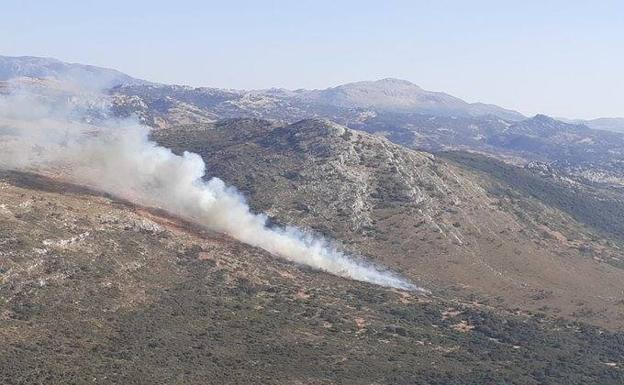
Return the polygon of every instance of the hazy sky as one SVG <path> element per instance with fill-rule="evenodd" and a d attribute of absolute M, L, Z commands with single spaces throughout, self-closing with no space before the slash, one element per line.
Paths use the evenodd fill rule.
<path fill-rule="evenodd" d="M 134 76 L 161 82 L 235 88 L 322 88 L 352 81 L 392 77 L 407 79 L 427 89 L 447 92 L 467 100 L 493 103 L 529 114 L 540 112 L 556 116 L 591 118 L 601 116 L 624 116 L 624 0 L 596 0 L 400 1 L 332 0 L 250 1 L 234 0 L 210 1 L 72 0 L 2 0 L 0 7 L 0 55 L 52 56 L 62 60 L 113 67 Z"/>

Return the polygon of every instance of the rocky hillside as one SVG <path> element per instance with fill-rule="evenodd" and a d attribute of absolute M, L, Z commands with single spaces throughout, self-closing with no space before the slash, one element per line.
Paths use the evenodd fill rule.
<path fill-rule="evenodd" d="M 619 243 L 564 208 L 501 180 L 488 172 L 399 146 L 383 138 L 352 130 L 324 120 L 306 120 L 290 125 L 245 119 L 225 121 L 210 125 L 192 125 L 154 132 L 157 141 L 178 151 L 188 150 L 199 153 L 206 161 L 209 175 L 217 175 L 241 189 L 256 209 L 269 213 L 275 222 L 292 223 L 312 229 L 342 242 L 349 251 L 369 257 L 393 268 L 436 293 L 451 298 L 473 299 L 503 308 L 585 320 L 602 326 L 621 327 L 624 317 L 620 288 L 624 274 Z"/>
<path fill-rule="evenodd" d="M 0 382 L 4 384 L 146 384 L 167 383 L 204 384 L 208 381 L 221 384 L 359 384 L 363 383 L 422 384 L 620 384 L 623 380 L 624 335 L 577 323 L 564 322 L 533 315 L 500 311 L 478 302 L 459 302 L 395 291 L 343 279 L 291 265 L 258 250 L 184 222 L 162 212 L 125 203 L 76 186 L 28 174 L 4 173 L 0 174 L 0 337 Z M 415 156 L 414 161 L 427 162 L 432 160 Z"/>
<path fill-rule="evenodd" d="M 305 97 L 306 92 L 292 91 L 277 89 L 257 91 L 228 90 L 202 87 L 198 88 L 173 85 L 153 85 L 151 86 L 127 86 L 117 87 L 110 90 L 114 111 L 120 116 L 136 116 L 145 123 L 156 128 L 165 128 L 182 124 L 201 123 L 210 123 L 220 119 L 246 117 L 294 121 L 312 117 L 323 117 L 344 123 L 346 119 L 360 121 L 373 112 L 365 109 L 343 107 L 315 101 Z"/>
<path fill-rule="evenodd" d="M 158 127 L 162 127 L 184 123 L 205 123 L 216 118 L 251 117 L 277 119 L 292 121 L 313 117 L 323 117 L 345 124 L 364 121 L 379 114 L 390 116 L 395 114 L 428 115 L 466 119 L 495 117 L 512 121 L 524 120 L 524 115 L 497 106 L 480 103 L 468 103 L 460 99 L 444 93 L 427 91 L 410 82 L 396 79 L 381 79 L 383 80 L 352 83 L 322 90 L 299 90 L 293 91 L 281 89 L 257 90 L 247 91 L 165 85 L 154 85 L 150 86 L 132 85 L 113 88 L 111 92 L 120 113 L 135 113 L 148 123 Z"/>
<path fill-rule="evenodd" d="M 624 198 L 620 191 L 607 188 L 597 185 L 589 185 L 574 179 L 545 163 L 531 162 L 524 167 L 516 167 L 486 156 L 477 154 L 457 152 L 439 154 L 444 157 L 458 163 L 463 167 L 472 169 L 487 175 L 500 185 L 491 193 L 504 194 L 521 194 L 535 199 L 549 206 L 554 207 L 566 213 L 579 222 L 606 236 L 616 240 L 624 241 Z"/>
<path fill-rule="evenodd" d="M 352 128 L 382 135 L 394 142 L 411 148 L 429 151 L 465 150 L 484 153 L 515 163 L 524 164 L 531 161 L 547 162 L 570 175 L 590 183 L 599 183 L 611 186 L 624 186 L 624 175 L 622 171 L 624 134 L 593 129 L 581 124 L 570 124 L 542 115 L 528 119 L 500 111 L 483 109 L 479 106 L 471 105 L 445 94 L 429 93 L 408 82 L 388 79 L 378 82 L 361 82 L 318 91 L 298 91 L 272 90 L 251 92 L 175 86 L 133 86 L 119 87 L 112 90 L 113 111 L 120 116 L 137 115 L 145 123 L 155 127 L 165 128 L 183 124 L 204 124 L 227 118 L 251 117 L 292 122 L 309 118 L 326 118 Z"/>

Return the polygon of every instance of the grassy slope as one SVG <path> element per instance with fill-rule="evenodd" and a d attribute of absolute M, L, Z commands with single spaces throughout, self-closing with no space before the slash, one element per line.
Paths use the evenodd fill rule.
<path fill-rule="evenodd" d="M 446 158 L 465 166 L 485 173 L 497 179 L 505 184 L 511 189 L 525 194 L 540 201 L 549 206 L 557 208 L 567 213 L 576 220 L 587 225 L 604 234 L 619 240 L 624 240 L 624 198 L 613 193 L 584 185 L 580 185 L 575 188 L 569 185 L 565 185 L 555 179 L 541 177 L 525 169 L 506 164 L 500 161 L 481 155 L 463 152 L 448 152 L 441 155 Z"/>

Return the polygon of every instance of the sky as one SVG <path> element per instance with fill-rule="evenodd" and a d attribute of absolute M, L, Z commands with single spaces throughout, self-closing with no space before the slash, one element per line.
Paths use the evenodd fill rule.
<path fill-rule="evenodd" d="M 624 0 L 558 0 L 438 1 L 296 0 L 148 1 L 2 0 L 0 7 L 0 55 L 16 56 L 25 55 L 54 57 L 61 60 L 110 67 L 140 78 L 158 82 L 229 88 L 324 88 L 354 81 L 393 77 L 409 80 L 429 90 L 446 92 L 471 102 L 481 101 L 514 109 L 529 115 L 544 113 L 555 117 L 586 118 L 624 116 Z"/>

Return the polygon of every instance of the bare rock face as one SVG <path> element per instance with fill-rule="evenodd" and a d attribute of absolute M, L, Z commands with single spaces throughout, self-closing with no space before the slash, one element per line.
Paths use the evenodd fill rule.
<path fill-rule="evenodd" d="M 505 185 L 488 175 L 426 153 L 409 150 L 380 137 L 348 129 L 324 120 L 313 119 L 287 125 L 245 119 L 227 121 L 209 126 L 189 126 L 157 132 L 153 138 L 177 151 L 187 150 L 199 153 L 205 159 L 209 176 L 218 176 L 242 190 L 256 210 L 267 212 L 275 222 L 303 226 L 340 241 L 350 253 L 363 255 L 393 268 L 425 287 L 462 298 L 478 298 L 493 305 L 579 318 L 602 325 L 615 327 L 621 324 L 622 309 L 613 295 L 624 275 L 621 265 L 620 250 L 615 244 L 572 218 L 568 213 Z M 585 247 L 589 242 L 598 245 L 590 254 Z"/>

